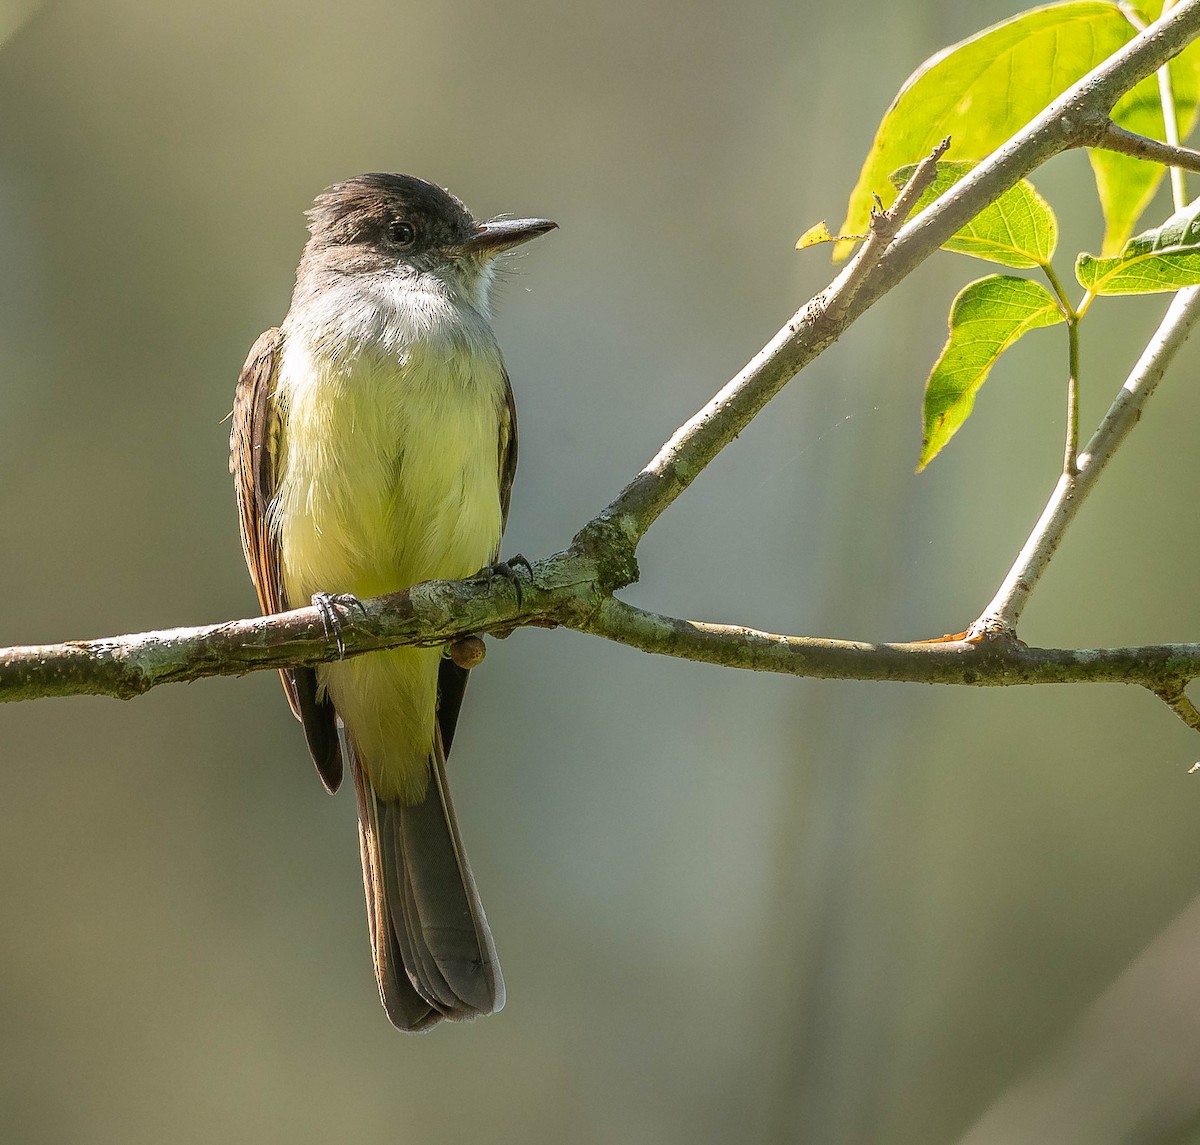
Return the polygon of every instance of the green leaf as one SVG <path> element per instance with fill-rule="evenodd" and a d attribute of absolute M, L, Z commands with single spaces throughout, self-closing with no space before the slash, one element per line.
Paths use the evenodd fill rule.
<path fill-rule="evenodd" d="M 850 199 L 842 233 L 857 233 L 865 228 L 875 193 L 888 205 L 895 197 L 886 179 L 889 172 L 923 158 L 949 134 L 954 158 L 979 160 L 990 154 L 1076 81 L 1130 40 L 1137 31 L 1116 4 L 1100 0 L 1074 0 L 1030 11 L 989 28 L 929 59 L 909 78 L 884 116 Z M 1105 253 L 1115 251 L 1125 241 L 1164 174 L 1161 166 L 1114 153 L 1089 151 L 1106 220 Z M 1200 44 L 1197 40 L 1170 64 L 1181 138 L 1192 128 L 1200 98 Z M 1163 120 L 1153 76 L 1120 100 L 1113 112 L 1116 122 L 1129 130 L 1163 138 Z M 845 258 L 851 245 L 837 244 L 834 258 Z"/>
<path fill-rule="evenodd" d="M 1057 220 L 1050 206 L 1027 180 L 1022 180 L 981 211 L 969 224 L 942 245 L 944 249 L 963 253 L 1016 268 L 1031 268 L 1048 264 L 1053 255 L 1057 241 Z M 914 210 L 919 212 L 939 197 L 974 167 L 975 163 L 940 161 L 934 183 L 922 194 Z M 917 167 L 909 165 L 891 174 L 890 180 L 897 189 L 902 188 Z"/>
<path fill-rule="evenodd" d="M 949 338 L 931 372 L 925 389 L 923 447 L 916 472 L 923 470 L 963 424 L 972 411 L 975 397 L 999 356 L 1029 330 L 1064 322 L 1064 316 L 1052 294 L 1038 282 L 1013 276 L 992 275 L 966 285 L 953 302 L 949 318 Z"/>
<path fill-rule="evenodd" d="M 1118 256 L 1107 258 L 1096 258 L 1085 253 L 1079 256 L 1076 263 L 1076 275 L 1082 286 L 1096 294 L 1107 295 L 1166 292 L 1200 284 L 1200 199 L 1172 215 L 1162 226 L 1128 240 Z"/>

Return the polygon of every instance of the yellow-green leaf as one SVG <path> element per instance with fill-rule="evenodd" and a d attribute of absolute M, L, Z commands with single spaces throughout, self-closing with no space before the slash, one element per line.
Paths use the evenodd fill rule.
<path fill-rule="evenodd" d="M 1129 240 L 1118 256 L 1107 258 L 1097 258 L 1084 253 L 1076 261 L 1076 274 L 1080 284 L 1093 293 L 1105 295 L 1166 292 L 1200 284 L 1200 199 L 1172 215 L 1163 225 Z"/>
<path fill-rule="evenodd" d="M 978 214 L 975 218 L 943 245 L 944 249 L 963 253 L 1016 268 L 1031 268 L 1048 264 L 1057 245 L 1057 220 L 1050 206 L 1027 180 L 1021 180 Z M 968 173 L 976 164 L 968 162 L 939 161 L 934 181 L 918 201 L 914 211 L 922 210 Z M 890 180 L 897 189 L 902 188 L 914 171 L 916 165 L 909 165 L 891 174 Z"/>
<path fill-rule="evenodd" d="M 833 237 L 829 232 L 826 221 L 823 219 L 806 230 L 795 243 L 795 250 L 802 250 L 823 243 L 835 241 Z"/>
<path fill-rule="evenodd" d="M 849 201 L 843 232 L 856 232 L 864 228 L 876 193 L 890 204 L 895 194 L 886 179 L 889 172 L 923 158 L 948 134 L 952 139 L 952 157 L 980 161 L 1024 126 L 1061 93 L 1131 39 L 1137 31 L 1116 4 L 1100 0 L 1073 0 L 1032 10 L 987 29 L 927 60 L 908 80 L 884 116 Z M 1091 151 L 1091 156 L 1106 221 L 1105 252 L 1120 249 L 1163 175 L 1161 166 L 1114 153 Z M 1200 40 L 1191 45 L 1170 64 L 1181 137 L 1193 126 L 1200 94 Z M 1163 137 L 1163 122 L 1153 76 L 1117 103 L 1113 119 L 1128 130 Z M 844 258 L 849 244 L 837 244 L 834 258 Z"/>
<path fill-rule="evenodd" d="M 1037 282 L 1013 276 L 991 275 L 967 285 L 953 301 L 949 319 L 949 338 L 927 380 L 924 401 L 924 424 L 923 445 L 917 471 L 921 471 L 940 451 L 970 415 L 976 395 L 999 356 L 1029 330 L 1064 322 L 1063 314 L 1051 292 Z"/>

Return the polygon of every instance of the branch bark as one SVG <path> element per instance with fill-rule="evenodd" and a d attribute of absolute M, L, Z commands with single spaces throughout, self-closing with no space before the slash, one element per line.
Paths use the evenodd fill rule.
<path fill-rule="evenodd" d="M 1157 140 L 1128 131 L 1109 120 L 1091 145 L 1141 159 L 1162 164 L 1174 169 L 1200 172 L 1200 152 L 1190 148 Z"/>
<path fill-rule="evenodd" d="M 346 611 L 341 634 L 348 656 L 408 644 L 439 645 L 483 630 L 506 636 L 517 625 L 558 623 L 648 652 L 729 667 L 815 678 L 949 684 L 981 687 L 1061 683 L 1125 683 L 1143 686 L 1175 705 L 1186 683 L 1200 674 L 1200 642 L 1102 649 L 1052 649 L 1031 647 L 1007 637 L 887 643 L 875 643 L 775 634 L 745 627 L 686 620 L 641 610 L 614 597 L 596 597 L 589 578 L 571 584 L 569 570 L 584 567 L 577 556 L 563 554 L 534 566 L 536 583 L 525 590 L 522 608 L 518 610 L 511 585 L 484 577 L 458 582 L 433 582 L 363 602 L 363 610 Z M 0 659 L 0 701 L 84 694 L 132 698 L 160 684 L 330 661 L 337 653 L 315 607 L 280 614 L 207 626 L 142 633 L 91 641 L 7 649 Z"/>

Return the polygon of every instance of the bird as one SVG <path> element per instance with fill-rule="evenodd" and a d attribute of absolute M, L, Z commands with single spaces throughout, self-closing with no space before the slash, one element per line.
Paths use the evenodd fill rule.
<path fill-rule="evenodd" d="M 367 173 L 333 184 L 315 199 L 289 310 L 281 325 L 263 333 L 250 351 L 237 383 L 229 447 L 243 551 L 264 615 L 315 603 L 341 645 L 340 616 L 359 600 L 435 579 L 462 579 L 486 567 L 517 575 L 499 556 L 518 454 L 514 395 L 490 319 L 489 291 L 501 256 L 557 226 L 549 219 L 500 217 L 478 222 L 461 201 L 437 184 L 407 174 Z M 361 860 L 374 968 L 382 1003 L 392 1024 L 403 1031 L 425 1031 L 445 1020 L 467 1020 L 500 1010 L 506 994 L 495 946 L 459 832 L 445 770 L 469 672 L 440 648 L 403 647 L 280 671 L 286 695 L 326 790 L 338 790 L 347 758 L 357 799 Z"/>

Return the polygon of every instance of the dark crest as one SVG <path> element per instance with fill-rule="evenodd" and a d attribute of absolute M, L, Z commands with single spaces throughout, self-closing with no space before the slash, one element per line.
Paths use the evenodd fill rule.
<path fill-rule="evenodd" d="M 313 243 L 323 246 L 344 245 L 367 245 L 371 247 L 415 252 L 460 244 L 477 230 L 477 224 L 462 202 L 445 190 L 430 182 L 409 175 L 386 173 L 366 173 L 333 185 L 316 198 L 313 208 L 306 212 Z"/>

